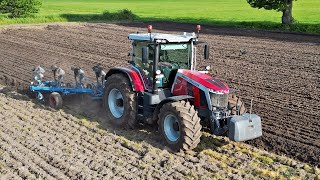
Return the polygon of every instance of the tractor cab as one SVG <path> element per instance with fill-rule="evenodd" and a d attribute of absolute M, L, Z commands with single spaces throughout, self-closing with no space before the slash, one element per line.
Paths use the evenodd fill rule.
<path fill-rule="evenodd" d="M 196 33 L 184 33 L 180 35 L 171 34 L 151 33 L 152 27 L 148 26 L 149 33 L 139 34 L 141 33 L 130 34 L 128 38 L 132 40 L 132 63 L 134 67 L 138 69 L 142 76 L 145 82 L 146 86 L 149 91 L 156 90 L 159 88 L 171 88 L 173 84 L 178 69 L 183 69 L 194 70 L 196 65 L 196 61 L 195 57 L 196 47 L 195 45 L 198 41 Z M 208 51 L 208 47 L 204 49 Z"/>

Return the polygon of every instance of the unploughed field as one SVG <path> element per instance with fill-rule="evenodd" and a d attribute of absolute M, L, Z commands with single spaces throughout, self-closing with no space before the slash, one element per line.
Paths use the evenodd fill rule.
<path fill-rule="evenodd" d="M 100 16 L 104 11 L 115 12 L 122 9 L 128 9 L 138 16 L 138 20 L 160 20 L 197 23 L 202 24 L 224 25 L 233 26 L 238 25 L 246 27 L 256 27 L 265 28 L 271 25 L 275 30 L 280 26 L 282 13 L 277 11 L 260 9 L 250 7 L 246 0 L 199 0 L 195 2 L 191 0 L 155 0 L 151 1 L 145 0 L 94 0 L 86 1 L 88 0 L 44 0 L 40 12 L 32 17 L 12 19 L 6 18 L 7 15 L 0 15 L 0 24 L 12 24 L 27 23 L 79 21 L 81 22 L 94 21 L 106 21 Z M 311 24 L 315 25 L 320 23 L 320 1 L 316 0 L 299 0 L 293 2 L 293 16 L 298 23 L 305 24 Z M 319 33 L 320 32 L 311 27 L 307 32 Z M 294 30 L 299 32 L 299 27 Z"/>
<path fill-rule="evenodd" d="M 112 176 L 123 178 L 141 177 L 148 178 L 170 177 L 175 178 L 208 178 L 219 177 L 241 179 L 260 178 L 319 178 L 320 146 L 320 90 L 320 36 L 277 33 L 239 29 L 217 28 L 205 28 L 199 38 L 209 42 L 211 58 L 207 61 L 200 59 L 200 69 L 209 64 L 213 67 L 212 75 L 216 75 L 232 87 L 240 90 L 239 94 L 248 106 L 251 99 L 253 99 L 253 112 L 261 116 L 263 121 L 263 137 L 244 143 L 234 143 L 225 138 L 217 137 L 204 133 L 202 140 L 197 149 L 191 152 L 172 153 L 163 146 L 156 127 L 141 127 L 136 130 L 127 131 L 116 129 L 109 125 L 99 102 L 73 102 L 76 97 L 71 97 L 61 111 L 55 111 L 7 88 L 1 88 L 0 99 L 0 176 L 7 178 L 35 178 L 44 177 L 49 179 L 56 178 L 106 178 Z M 46 79 L 53 79 L 49 67 L 54 64 L 66 69 L 68 81 L 73 79 L 70 67 L 76 65 L 83 67 L 87 74 L 89 82 L 93 80 L 92 66 L 100 62 L 106 71 L 115 66 L 126 66 L 130 49 L 130 41 L 126 38 L 129 33 L 144 31 L 145 24 L 77 24 L 18 27 L 0 30 L 0 82 L 5 85 L 18 88 L 27 87 L 32 75 L 31 71 L 34 66 L 41 65 L 47 68 Z M 161 27 L 161 32 L 189 31 L 194 27 L 187 24 L 179 24 L 157 23 L 154 27 Z"/>

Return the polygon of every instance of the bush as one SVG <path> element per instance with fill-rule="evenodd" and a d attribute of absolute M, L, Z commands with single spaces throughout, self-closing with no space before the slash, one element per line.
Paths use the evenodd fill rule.
<path fill-rule="evenodd" d="M 103 12 L 103 17 L 107 19 L 108 20 L 124 20 L 133 21 L 137 17 L 132 11 L 127 9 L 122 9 L 124 10 L 119 10 L 119 11 L 115 13 L 111 13 L 108 11 Z"/>
<path fill-rule="evenodd" d="M 39 10 L 42 4 L 41 1 L 37 0 L 0 0 L 0 13 L 9 13 L 9 17 L 12 18 L 23 17 L 28 16 L 34 13 L 37 13 Z"/>
<path fill-rule="evenodd" d="M 126 9 L 125 9 L 118 11 L 119 12 L 115 15 L 117 15 L 117 19 L 122 20 L 126 20 L 133 21 L 136 17 L 136 15 L 131 12 L 133 11 Z"/>

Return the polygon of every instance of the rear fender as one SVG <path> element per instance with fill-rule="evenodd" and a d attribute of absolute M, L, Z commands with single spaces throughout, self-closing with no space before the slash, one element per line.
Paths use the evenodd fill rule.
<path fill-rule="evenodd" d="M 139 73 L 134 70 L 135 69 L 121 67 L 118 67 L 110 69 L 106 75 L 105 80 L 107 80 L 111 75 L 119 73 L 124 74 L 130 81 L 132 88 L 133 91 L 138 92 L 143 92 L 145 89 L 142 79 Z"/>
<path fill-rule="evenodd" d="M 175 102 L 183 100 L 193 99 L 194 97 L 187 95 L 183 95 L 179 96 L 173 96 L 165 99 L 160 102 L 156 107 L 153 113 L 153 116 L 150 122 L 150 119 L 148 122 L 149 124 L 153 124 L 156 123 L 157 119 L 158 119 L 158 115 L 160 112 L 160 110 L 164 104 L 171 102 Z"/>

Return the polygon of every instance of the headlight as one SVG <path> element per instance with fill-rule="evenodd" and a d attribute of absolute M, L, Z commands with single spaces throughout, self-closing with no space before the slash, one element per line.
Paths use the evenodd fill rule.
<path fill-rule="evenodd" d="M 219 107 L 227 107 L 228 103 L 228 94 L 222 94 L 210 93 L 211 103 L 212 101 L 212 106 Z"/>

